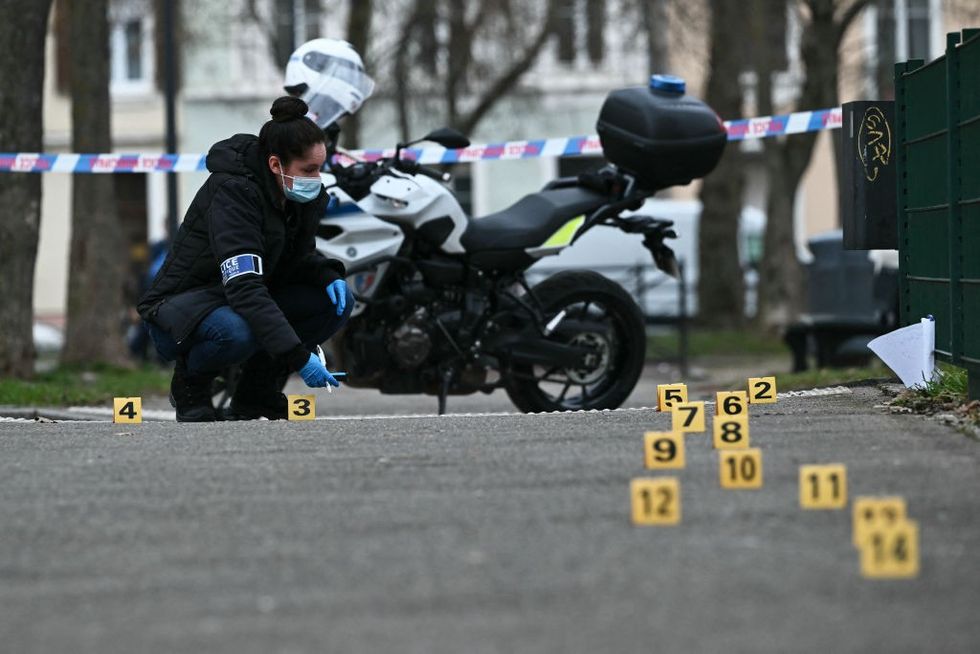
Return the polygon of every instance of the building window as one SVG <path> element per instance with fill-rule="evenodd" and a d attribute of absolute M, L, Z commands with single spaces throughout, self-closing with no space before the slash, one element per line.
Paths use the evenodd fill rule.
<path fill-rule="evenodd" d="M 457 164 L 446 169 L 452 176 L 452 187 L 457 200 L 466 215 L 473 215 L 473 191 L 472 164 L 467 163 L 465 164 Z"/>
<path fill-rule="evenodd" d="M 125 78 L 130 81 L 137 81 L 143 79 L 142 64 L 143 51 L 142 48 L 142 26 L 140 20 L 133 20 L 126 23 L 123 28 L 124 41 L 125 45 L 125 69 L 123 74 Z"/>
<path fill-rule="evenodd" d="M 557 57 L 560 62 L 568 64 L 575 64 L 580 50 L 584 50 L 587 54 L 590 62 L 594 64 L 601 63 L 605 55 L 605 29 L 607 13 L 606 0 L 584 0 L 584 5 L 582 0 L 560 0 L 555 33 L 557 41 Z M 579 42 L 584 37 L 584 43 Z"/>
<path fill-rule="evenodd" d="M 941 3 L 936 0 L 878 0 L 874 4 L 873 25 L 876 32 L 877 55 L 871 92 L 881 98 L 894 98 L 893 82 L 894 63 L 912 59 L 931 60 L 936 43 L 932 43 L 934 26 L 941 24 Z"/>
<path fill-rule="evenodd" d="M 302 32 L 303 36 L 300 42 L 305 42 L 322 36 L 322 23 L 323 8 L 320 0 L 304 0 L 302 7 Z"/>
<path fill-rule="evenodd" d="M 556 31 L 559 61 L 566 63 L 574 63 L 576 56 L 576 13 L 575 0 L 561 0 L 557 18 Z"/>
<path fill-rule="evenodd" d="M 908 59 L 922 59 L 927 61 L 931 58 L 930 37 L 930 0 L 907 0 L 907 35 Z"/>
<path fill-rule="evenodd" d="M 587 50 L 591 64 L 599 64 L 603 61 L 605 50 L 604 30 L 606 23 L 606 11 L 605 0 L 587 0 L 586 4 L 587 38 Z"/>
<path fill-rule="evenodd" d="M 111 90 L 113 94 L 145 94 L 153 91 L 154 77 L 154 50 L 152 42 L 153 29 L 152 18 L 145 16 L 135 16 L 126 11 L 127 15 L 113 17 L 110 24 L 110 70 Z"/>

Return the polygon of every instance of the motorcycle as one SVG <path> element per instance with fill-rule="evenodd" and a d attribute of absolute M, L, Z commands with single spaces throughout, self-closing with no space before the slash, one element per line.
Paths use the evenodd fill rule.
<path fill-rule="evenodd" d="M 664 240 L 675 237 L 671 221 L 633 213 L 659 189 L 705 175 L 716 164 L 724 144 L 724 127 L 709 108 L 711 126 L 695 120 L 691 140 L 668 161 L 650 166 L 650 153 L 642 153 L 643 167 L 637 167 L 637 148 L 663 130 L 663 116 L 673 110 L 672 136 L 678 134 L 677 114 L 690 119 L 692 98 L 685 107 L 673 97 L 648 99 L 636 94 L 614 101 L 615 91 L 605 103 L 598 126 L 607 158 L 612 162 L 591 173 L 555 180 L 504 210 L 475 220 L 467 216 L 447 184 L 449 175 L 403 155 L 408 147 L 426 141 L 448 148 L 467 148 L 470 140 L 450 128 L 438 129 L 415 141 L 398 144 L 392 157 L 334 168 L 323 176 L 329 191 L 360 214 L 326 216 L 318 229 L 317 246 L 326 256 L 344 261 L 357 304 L 347 325 L 329 342 L 332 366 L 347 372 L 346 384 L 390 394 L 426 394 L 438 397 L 438 413 L 445 413 L 448 396 L 504 389 L 515 406 L 525 412 L 614 409 L 625 401 L 637 383 L 645 362 L 646 339 L 643 315 L 633 298 L 619 285 L 592 270 L 560 271 L 531 287 L 523 273 L 542 257 L 560 253 L 594 227 L 608 226 L 641 236 L 657 267 L 676 276 L 676 259 Z M 660 113 L 661 125 L 635 125 L 623 105 L 633 102 Z"/>

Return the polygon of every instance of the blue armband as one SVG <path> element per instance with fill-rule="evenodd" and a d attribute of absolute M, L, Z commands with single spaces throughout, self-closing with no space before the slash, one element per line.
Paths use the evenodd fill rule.
<path fill-rule="evenodd" d="M 263 275 L 263 264 L 261 256 L 253 254 L 244 254 L 231 257 L 222 262 L 220 266 L 223 285 L 227 285 L 234 278 L 248 274 Z"/>

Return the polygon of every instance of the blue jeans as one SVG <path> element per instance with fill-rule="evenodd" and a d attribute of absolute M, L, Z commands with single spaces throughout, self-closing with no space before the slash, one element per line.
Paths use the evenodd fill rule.
<path fill-rule="evenodd" d="M 214 310 L 202 320 L 191 335 L 178 346 L 170 335 L 152 323 L 147 324 L 150 335 L 160 355 L 170 362 L 180 356 L 186 357 L 188 372 L 192 374 L 217 372 L 232 365 L 243 364 L 262 350 L 246 321 L 228 305 Z M 330 338 L 346 323 L 354 305 L 354 300 L 349 290 L 344 314 L 337 316 L 335 305 L 330 301 L 324 288 L 303 285 L 283 287 L 272 291 L 272 296 L 304 345 L 311 349 Z"/>

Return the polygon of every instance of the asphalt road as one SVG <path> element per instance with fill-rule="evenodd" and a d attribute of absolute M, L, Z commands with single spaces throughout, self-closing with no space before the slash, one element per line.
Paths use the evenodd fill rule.
<path fill-rule="evenodd" d="M 978 443 L 926 418 L 885 414 L 876 389 L 860 387 L 848 395 L 784 398 L 775 406 L 752 408 L 752 440 L 764 453 L 765 487 L 756 491 L 722 491 L 709 437 L 687 436 L 687 469 L 680 471 L 684 520 L 676 527 L 635 528 L 629 524 L 628 481 L 643 474 L 641 433 L 667 427 L 667 416 L 644 410 L 578 414 L 320 420 L 312 423 L 216 423 L 211 425 L 0 422 L 0 644 L 9 652 L 725 652 L 964 652 L 980 650 L 980 488 Z M 797 507 L 797 466 L 823 462 L 847 463 L 851 494 L 902 494 L 921 530 L 921 576 L 911 581 L 872 581 L 861 578 L 850 536 L 850 511 L 806 512 Z"/>

